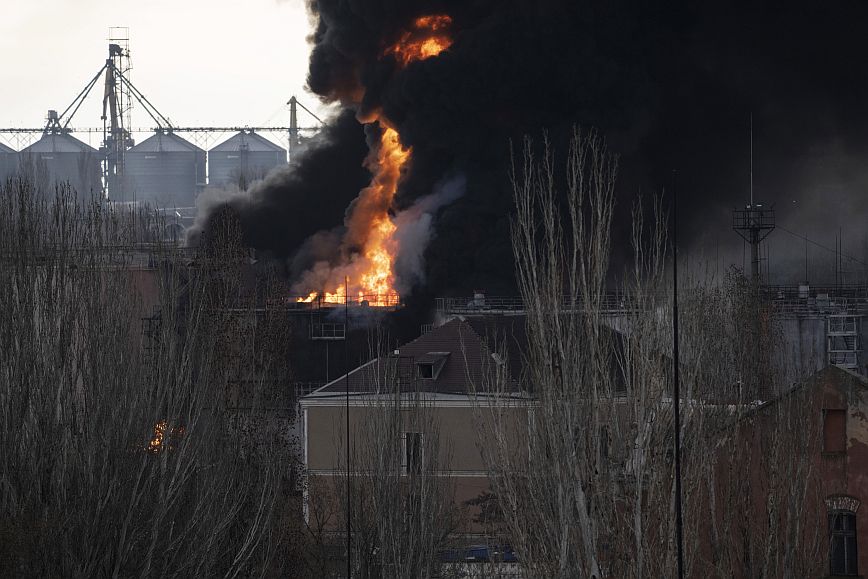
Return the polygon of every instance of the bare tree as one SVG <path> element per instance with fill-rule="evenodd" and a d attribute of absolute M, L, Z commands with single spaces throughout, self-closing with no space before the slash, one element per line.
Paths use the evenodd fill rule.
<path fill-rule="evenodd" d="M 170 247 L 137 244 L 142 225 L 151 219 L 108 210 L 98 201 L 82 201 L 66 188 L 54 199 L 44 201 L 26 179 L 8 182 L 0 196 L 0 402 L 3 414 L 0 430 L 0 505 L 5 536 L 10 537 L 5 571 L 16 576 L 113 577 L 232 576 L 276 572 L 275 556 L 282 542 L 276 511 L 286 505 L 288 460 L 278 437 L 262 438 L 256 446 L 238 430 L 239 406 L 228 401 L 241 373 L 247 375 L 246 410 L 255 412 L 267 384 L 263 373 L 240 367 L 257 361 L 248 350 L 262 326 L 238 323 L 238 310 L 250 307 L 239 292 L 234 264 L 203 255 L 193 262 Z"/>
<path fill-rule="evenodd" d="M 563 169 L 557 166 L 547 139 L 539 146 L 527 140 L 512 176 L 517 213 L 512 227 L 519 286 L 526 310 L 528 343 L 525 384 L 533 399 L 523 421 L 512 412 L 514 388 L 503 368 L 492 363 L 482 384 L 477 385 L 480 445 L 490 470 L 491 485 L 510 539 L 530 576 L 569 577 L 650 577 L 675 575 L 672 395 L 672 288 L 666 276 L 667 242 L 666 216 L 659 202 L 633 209 L 633 262 L 616 291 L 607 291 L 607 282 L 618 276 L 609 269 L 609 246 L 617 163 L 597 133 L 575 130 Z M 776 405 L 774 427 L 764 427 L 766 460 L 757 472 L 757 446 L 746 443 L 744 425 L 760 399 L 786 390 L 772 362 L 778 342 L 773 320 L 754 288 L 735 273 L 723 282 L 707 274 L 682 281 L 680 324 L 684 530 L 688 576 L 789 576 L 806 571 L 817 537 L 804 531 L 804 504 L 812 487 L 810 461 L 804 448 L 815 432 L 794 436 L 784 426 L 802 417 L 791 404 Z M 759 503 L 766 511 L 768 527 L 744 519 Z M 783 550 L 782 536 L 805 548 L 802 554 Z M 735 547 L 735 537 L 749 527 L 750 540 Z M 557 190 L 563 173 L 566 202 L 562 206 Z M 723 477 L 724 464 L 742 477 Z"/>
<path fill-rule="evenodd" d="M 380 351 L 374 361 L 361 369 L 368 393 L 361 403 L 351 405 L 350 452 L 346 453 L 345 430 L 338 430 L 334 436 L 341 475 L 333 478 L 333 494 L 339 501 L 338 526 L 345 528 L 349 509 L 354 575 L 363 578 L 441 577 L 442 569 L 440 552 L 447 547 L 451 535 L 459 525 L 460 514 L 454 498 L 455 489 L 448 474 L 452 451 L 440 436 L 440 418 L 434 399 L 435 393 L 426 391 L 416 379 L 415 366 L 411 359 Z"/>

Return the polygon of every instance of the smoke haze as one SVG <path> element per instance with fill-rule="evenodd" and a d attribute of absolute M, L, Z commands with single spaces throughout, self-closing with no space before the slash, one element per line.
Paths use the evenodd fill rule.
<path fill-rule="evenodd" d="M 240 215 L 248 242 L 262 251 L 285 258 L 294 275 L 336 264 L 348 206 L 371 177 L 361 165 L 368 149 L 360 121 L 381 114 L 399 131 L 402 145 L 413 149 L 412 161 L 402 177 L 393 209 L 394 220 L 402 219 L 401 242 L 415 251 L 399 255 L 395 268 L 402 288 L 430 295 L 465 293 L 476 287 L 507 293 L 514 292 L 512 257 L 508 239 L 511 196 L 507 180 L 510 141 L 547 129 L 557 150 L 563 151 L 573 123 L 598 127 L 621 157 L 613 259 L 624 260 L 629 208 L 635 194 L 673 189 L 672 171 L 677 168 L 683 241 L 694 255 L 717 256 L 740 265 L 741 241 L 730 229 L 730 210 L 748 201 L 750 185 L 750 120 L 753 116 L 753 186 L 756 200 L 776 205 L 780 225 L 832 246 L 839 227 L 853 252 L 864 245 L 868 173 L 862 161 L 868 154 L 868 81 L 860 63 L 868 5 L 852 0 L 826 5 L 798 1 L 779 6 L 743 1 L 725 4 L 679 2 L 438 0 L 374 1 L 312 0 L 308 6 L 316 23 L 307 84 L 322 99 L 347 109 L 329 125 L 321 143 L 294 168 L 266 181 L 246 199 L 227 202 Z M 384 52 L 419 15 L 450 14 L 452 45 L 439 56 L 402 66 Z M 770 237 L 770 258 L 781 266 L 780 281 L 793 281 L 804 248 L 782 229 Z M 425 212 L 416 206 L 450 175 L 462 175 L 466 193 Z"/>

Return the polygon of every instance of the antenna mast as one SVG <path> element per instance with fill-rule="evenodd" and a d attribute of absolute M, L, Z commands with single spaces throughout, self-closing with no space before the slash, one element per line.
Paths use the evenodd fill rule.
<path fill-rule="evenodd" d="M 775 229 L 775 214 L 773 206 L 766 208 L 760 203 L 755 203 L 753 191 L 753 144 L 752 115 L 751 113 L 749 129 L 750 138 L 749 203 L 744 209 L 734 209 L 732 227 L 751 247 L 751 282 L 755 285 L 759 285 L 761 276 L 760 261 L 760 243 Z"/>

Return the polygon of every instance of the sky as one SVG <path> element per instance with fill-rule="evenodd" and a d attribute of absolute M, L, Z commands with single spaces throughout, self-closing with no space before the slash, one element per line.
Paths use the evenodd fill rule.
<path fill-rule="evenodd" d="M 289 125 L 288 100 L 293 95 L 314 112 L 325 113 L 317 98 L 304 90 L 310 49 L 307 39 L 312 27 L 304 0 L 4 0 L 0 28 L 0 115 L 1 127 L 43 127 L 47 109 L 64 110 L 106 61 L 110 27 L 129 27 L 132 83 L 176 126 L 269 125 Z M 101 127 L 101 86 L 97 86 L 74 118 L 71 127 Z M 133 110 L 133 127 L 153 127 L 153 123 L 140 108 Z M 298 123 L 309 127 L 314 121 L 301 111 Z M 93 136 L 90 144 L 98 146 L 99 136 Z"/>

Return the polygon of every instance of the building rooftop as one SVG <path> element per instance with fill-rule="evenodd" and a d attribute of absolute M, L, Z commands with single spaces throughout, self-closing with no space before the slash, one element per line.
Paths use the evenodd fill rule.
<path fill-rule="evenodd" d="M 130 149 L 131 152 L 190 152 L 205 153 L 202 149 L 177 135 L 171 132 L 161 132 L 156 133 Z"/>
<path fill-rule="evenodd" d="M 260 135 L 253 132 L 239 132 L 211 149 L 211 151 L 222 152 L 236 152 L 241 150 L 245 150 L 249 152 L 277 152 L 285 154 L 286 150 Z"/>
<path fill-rule="evenodd" d="M 484 375 L 497 364 L 506 364 L 509 378 L 510 391 L 520 392 L 521 353 L 525 348 L 524 341 L 523 320 L 514 322 L 513 328 L 489 326 L 483 321 L 472 323 L 462 319 L 454 319 L 405 344 L 388 355 L 376 358 L 313 392 L 306 399 L 330 397 L 347 394 L 375 394 L 394 391 L 397 387 L 402 392 L 417 392 L 447 394 L 465 394 L 474 389 L 485 390 Z M 493 345 L 496 341 L 508 348 L 507 360 L 503 360 Z M 515 331 L 508 336 L 506 331 Z"/>
<path fill-rule="evenodd" d="M 20 153 L 89 153 L 96 154 L 98 153 L 96 149 L 68 134 L 64 133 L 49 133 L 41 137 L 38 141 L 23 149 Z"/>

